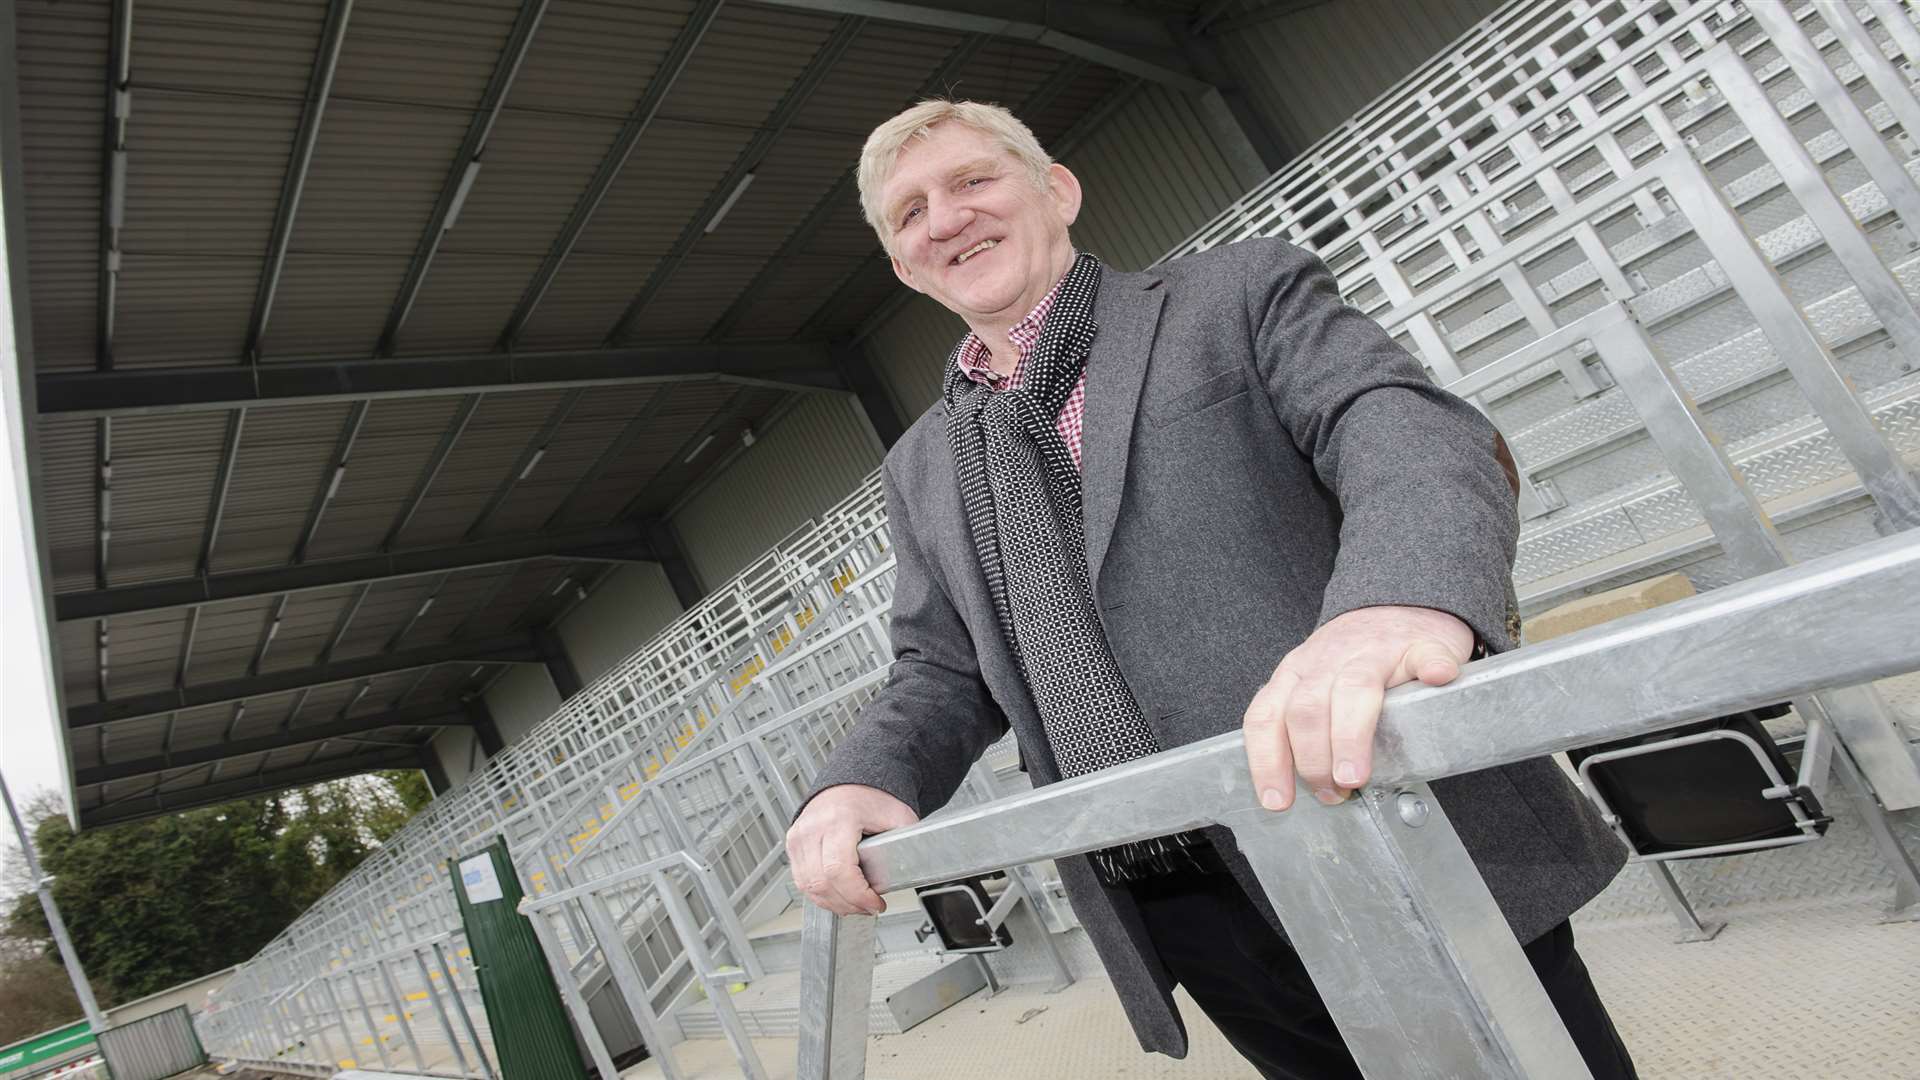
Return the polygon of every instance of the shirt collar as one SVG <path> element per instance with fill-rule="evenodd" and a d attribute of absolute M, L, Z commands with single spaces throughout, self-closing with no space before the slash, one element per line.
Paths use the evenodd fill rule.
<path fill-rule="evenodd" d="M 961 344 L 957 364 L 962 374 L 970 380 L 996 390 L 1017 390 L 1024 384 L 1027 361 L 1040 337 L 1041 332 L 1058 296 L 1066 275 L 1061 278 L 1033 309 L 1008 331 L 1009 340 L 1018 351 L 1019 359 L 1013 372 L 1003 377 L 991 369 L 992 356 L 984 341 L 970 330 Z"/>

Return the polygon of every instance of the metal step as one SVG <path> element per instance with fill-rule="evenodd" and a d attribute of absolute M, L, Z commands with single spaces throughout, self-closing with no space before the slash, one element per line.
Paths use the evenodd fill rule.
<path fill-rule="evenodd" d="M 972 995 L 987 984 L 974 957 L 925 954 L 881 960 L 875 968 L 868 1030 L 874 1034 L 899 1034 Z M 799 1031 L 800 975 L 796 970 L 771 974 L 733 993 L 732 1002 L 748 1034 L 755 1037 L 795 1037 Z M 719 1038 L 724 1035 L 711 1002 L 701 1000 L 682 1008 L 675 1017 L 685 1039 Z"/>

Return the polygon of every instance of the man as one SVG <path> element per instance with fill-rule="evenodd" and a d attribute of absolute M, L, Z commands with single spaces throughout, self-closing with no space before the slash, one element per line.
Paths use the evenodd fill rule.
<path fill-rule="evenodd" d="M 909 824 L 946 803 L 981 750 L 1012 726 L 1032 781 L 1040 786 L 1243 726 L 1254 786 L 1267 809 L 1283 813 L 1302 792 L 1333 804 L 1365 784 L 1384 689 L 1410 680 L 1445 684 L 1476 651 L 1512 648 L 1517 622 L 1509 578 L 1518 524 L 1494 429 L 1471 406 L 1432 387 L 1420 366 L 1374 324 L 1343 304 L 1323 264 L 1281 241 L 1245 241 L 1138 274 L 1117 273 L 1073 249 L 1068 230 L 1081 208 L 1081 186 L 1009 112 L 982 103 L 927 101 L 886 122 L 869 137 L 858 168 L 862 203 L 901 280 L 959 315 L 971 328 L 948 362 L 943 395 L 889 453 L 884 472 L 897 569 L 891 678 L 835 753 L 786 839 L 796 882 L 814 902 L 842 914 L 883 909 L 857 866 L 860 837 Z M 1187 1039 L 1170 994 L 1181 983 L 1237 1049 L 1270 1078 L 1357 1077 L 1357 1068 L 1229 832 L 1210 829 L 1059 861 L 1068 893 L 1145 1049 L 1184 1057 Z M 1432 785 L 1597 1078 L 1632 1077 L 1632 1067 L 1573 947 L 1566 917 L 1613 878 L 1624 855 L 1552 762 L 1534 761 Z"/>

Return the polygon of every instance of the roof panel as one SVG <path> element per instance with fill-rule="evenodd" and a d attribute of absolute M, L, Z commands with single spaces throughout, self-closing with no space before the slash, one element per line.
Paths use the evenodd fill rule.
<path fill-rule="evenodd" d="M 290 252 L 285 261 L 262 347 L 261 363 L 307 358 L 371 355 L 384 327 L 389 308 L 403 280 L 410 259 L 404 256 Z"/>
<path fill-rule="evenodd" d="M 193 576 L 196 572 L 203 535 L 224 448 L 227 417 L 224 413 L 188 413 L 163 415 L 119 417 L 112 422 L 113 530 L 108 552 L 108 585 L 123 585 Z"/>
<path fill-rule="evenodd" d="M 126 213 L 121 237 L 123 251 L 148 255 L 233 255 L 257 258 L 267 247 L 300 115 L 299 103 L 166 90 L 135 90 L 135 106 L 129 120 Z M 136 72 L 140 69 L 136 31 Z"/>
<path fill-rule="evenodd" d="M 179 655 L 189 614 L 186 609 L 144 612 L 114 617 L 108 620 L 108 689 L 110 697 L 122 697 L 173 688 L 179 668 Z M 90 667 L 98 662 L 90 649 L 78 659 Z"/>
<path fill-rule="evenodd" d="M 316 560 L 375 551 L 396 521 L 453 419 L 462 399 L 451 396 L 376 401 L 370 404 L 342 482 L 318 528 L 308 554 Z"/>
<path fill-rule="evenodd" d="M 444 248 L 436 258 L 400 339 L 403 350 L 409 353 L 487 351 L 493 347 L 508 317 L 540 263 L 540 256 L 477 254 Z"/>
<path fill-rule="evenodd" d="M 698 250 L 710 254 L 725 252 L 763 258 L 772 255 L 813 208 L 841 180 L 857 159 L 861 141 L 843 136 L 789 131 L 757 165 L 754 181 L 715 230 L 701 238 Z"/>
<path fill-rule="evenodd" d="M 323 492 L 332 472 L 332 454 L 352 405 L 331 402 L 321 404 L 249 409 L 230 485 L 228 503 L 213 549 L 211 567 L 215 573 L 288 563 L 315 499 Z"/>
<path fill-rule="evenodd" d="M 62 663 L 61 675 L 63 696 L 67 705 L 91 703 L 98 700 L 96 651 L 97 645 L 97 620 L 87 620 L 59 623 L 56 634 Z"/>
<path fill-rule="evenodd" d="M 555 569 L 554 563 L 534 561 L 516 564 L 507 569 L 507 580 L 494 595 L 492 603 L 476 613 L 462 629 L 462 636 L 480 638 L 511 632 L 519 623 L 520 616 L 534 601 L 541 598 L 552 585 Z M 461 665 L 450 665 L 470 673 L 472 668 Z"/>
<path fill-rule="evenodd" d="M 661 260 L 654 256 L 593 254 L 576 250 L 565 262 L 520 338 L 519 345 L 527 349 L 591 348 L 598 346 Z"/>
<path fill-rule="evenodd" d="M 659 474 L 649 481 L 634 509 L 635 515 L 644 516 L 658 514 L 674 503 L 689 487 L 712 470 L 725 453 L 736 445 L 741 433 L 749 426 L 758 428 L 791 394 L 775 388 L 750 389 L 727 409 L 728 419 L 717 428 L 714 441 L 689 463 L 678 453 L 670 457 Z"/>
<path fill-rule="evenodd" d="M 110 4 L 105 0 L 72 0 L 68 3 L 19 5 L 15 13 L 20 90 L 20 132 L 36 368 L 45 371 L 91 368 L 95 357 L 99 231 L 102 204 L 100 152 Z"/>
<path fill-rule="evenodd" d="M 370 253 L 410 256 L 431 214 L 470 119 L 470 113 L 347 100 L 331 99 L 319 132 L 290 247 L 299 252 Z"/>
<path fill-rule="evenodd" d="M 727 127 L 661 120 L 650 126 L 581 237 L 578 250 L 588 254 L 661 255 L 672 249 L 686 225 L 753 137 L 751 126 Z M 755 116 L 745 122 L 750 126 L 761 118 Z M 642 282 L 633 283 L 636 293 Z"/>
<path fill-rule="evenodd" d="M 819 307 L 825 296 L 821 282 L 841 282 L 859 269 L 880 259 L 877 252 L 865 258 L 837 256 L 803 255 L 792 257 L 779 265 L 753 296 L 749 297 L 742 316 L 733 329 L 732 337 L 784 340 L 794 335 Z"/>
<path fill-rule="evenodd" d="M 457 222 L 442 243 L 446 251 L 545 255 L 620 131 L 619 120 L 548 114 L 510 107 L 503 110 L 488 141 L 483 166 Z"/>
<path fill-rule="evenodd" d="M 632 110 L 676 36 L 686 24 L 694 5 L 688 0 L 642 0 L 613 4 L 591 0 L 552 0 L 513 89 L 512 102 L 516 107 L 554 113 L 623 118 Z"/>
<path fill-rule="evenodd" d="M 234 710 L 231 704 L 223 704 L 218 706 L 182 711 L 177 714 L 172 746 L 176 751 L 208 747 L 224 742 L 227 728 L 231 723 Z"/>
<path fill-rule="evenodd" d="M 241 678 L 248 674 L 268 624 L 275 597 L 257 597 L 204 608 L 197 631 L 188 672 L 188 685 L 201 685 Z"/>
<path fill-rule="evenodd" d="M 517 483 L 490 523 L 489 534 L 516 534 L 539 530 L 624 428 L 662 390 L 646 386 L 602 387 L 582 397 L 579 403 L 557 429 L 537 467 L 527 478 Z M 678 396 L 711 384 L 674 384 L 672 392 Z"/>
<path fill-rule="evenodd" d="M 395 637 L 413 617 L 431 591 L 435 579 L 423 576 L 379 582 L 370 590 L 334 654 L 335 659 L 352 659 L 376 655 L 390 650 L 426 643 L 410 638 L 396 642 Z"/>
<path fill-rule="evenodd" d="M 182 256 L 128 252 L 123 258 L 117 302 L 114 353 L 116 366 L 128 368 L 187 364 L 202 365 L 241 360 L 263 259 L 258 256 Z"/>
<path fill-rule="evenodd" d="M 955 33 L 887 23 L 869 22 L 860 32 L 829 76 L 824 80 L 795 119 L 797 127 L 855 139 L 854 152 L 845 163 L 850 167 L 864 138 L 877 124 L 905 107 L 928 78 L 946 59 L 963 38 Z"/>
<path fill-rule="evenodd" d="M 1029 43 L 1007 40 L 992 40 L 984 44 L 961 70 L 948 92 L 954 96 L 997 103 L 1011 109 L 1019 109 L 1067 60 L 1059 52 Z"/>
<path fill-rule="evenodd" d="M 52 575 L 51 587 L 56 594 L 89 589 L 95 586 L 97 508 L 94 490 L 97 474 L 97 440 L 100 421 L 59 415 L 40 417 L 37 426 L 37 454 L 42 494 L 37 510 L 46 532 Z"/>
<path fill-rule="evenodd" d="M 712 445 L 704 447 L 686 445 L 723 410 L 732 410 L 745 401 L 738 386 L 717 384 L 675 394 L 646 430 L 595 482 L 584 489 L 569 510 L 567 521 L 578 525 L 611 520 L 630 502 L 651 490 L 657 480 L 683 468 L 703 469 L 719 457 L 747 423 L 722 425 Z M 691 467 L 680 457 L 695 448 L 701 452 Z"/>
<path fill-rule="evenodd" d="M 692 120 L 729 125 L 761 125 L 833 31 L 839 20 L 832 16 L 791 10 L 729 6 L 721 10 L 668 97 L 662 114 L 678 120 Z"/>
<path fill-rule="evenodd" d="M 140 0 L 134 15 L 131 59 L 136 86 L 190 87 L 232 96 L 275 97 L 297 101 L 305 94 L 327 11 L 327 0 Z"/>
<path fill-rule="evenodd" d="M 355 590 L 344 588 L 290 593 L 277 630 L 261 664 L 262 672 L 287 670 L 309 667 L 320 662 L 324 650 L 334 633 L 341 615 L 350 602 Z"/>
<path fill-rule="evenodd" d="M 769 254 L 754 258 L 697 250 L 686 259 L 636 321 L 629 337 L 634 341 L 655 342 L 697 340 L 719 319 L 765 264 Z"/>
<path fill-rule="evenodd" d="M 450 108 L 471 108 L 479 102 L 522 4 L 516 0 L 357 0 L 335 75 L 333 94 L 337 97 L 427 104 Z"/>

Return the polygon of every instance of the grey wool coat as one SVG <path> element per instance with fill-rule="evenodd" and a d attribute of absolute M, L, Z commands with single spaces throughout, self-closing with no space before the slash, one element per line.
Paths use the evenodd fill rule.
<path fill-rule="evenodd" d="M 1097 294 L 1097 335 L 1088 361 L 1083 451 L 1084 525 L 1096 606 L 1121 669 L 1163 747 L 1172 748 L 1230 731 L 1283 655 L 1328 619 L 1364 605 L 1420 605 L 1456 614 L 1495 652 L 1513 647 L 1517 624 L 1510 577 L 1518 528 L 1510 487 L 1494 452 L 1495 430 L 1472 406 L 1433 387 L 1420 365 L 1367 318 L 1343 303 L 1326 268 L 1306 251 L 1277 240 L 1247 240 L 1136 274 L 1107 271 Z M 887 790 L 924 816 L 946 804 L 982 750 L 1011 726 L 1035 786 L 1059 780 L 1038 715 L 997 623 L 961 503 L 942 405 L 935 403 L 888 454 L 883 477 L 899 573 L 890 627 L 896 656 L 888 682 L 833 754 L 814 790 L 851 782 Z M 1625 855 L 1587 802 L 1549 759 L 1441 780 L 1432 786 L 1521 942 L 1554 926 L 1611 881 Z M 1071 903 L 1105 965 L 1144 1049 L 1184 1057 L 1187 1035 L 1171 1000 L 1172 985 L 1127 890 L 1102 885 L 1083 856 L 1059 862 Z M 1209 833 L 1270 920 L 1279 923 L 1225 829 Z"/>

